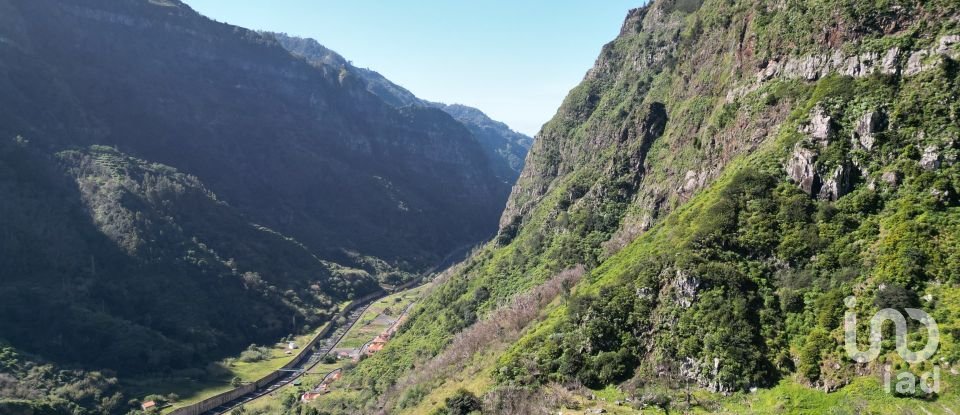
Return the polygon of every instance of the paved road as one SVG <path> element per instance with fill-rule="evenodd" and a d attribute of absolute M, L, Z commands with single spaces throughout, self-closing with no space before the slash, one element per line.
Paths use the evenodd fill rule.
<path fill-rule="evenodd" d="M 319 344 L 313 354 L 291 370 L 296 370 L 287 373 L 271 383 L 249 394 L 220 406 L 204 413 L 204 415 L 217 415 L 224 414 L 246 403 L 273 392 L 282 387 L 293 382 L 315 366 L 323 359 L 357 322 L 366 310 L 374 303 L 384 297 L 379 297 L 371 300 L 361 307 L 355 309 L 348 314 L 346 324 L 338 327 L 333 331 L 327 334 L 326 338 Z"/>

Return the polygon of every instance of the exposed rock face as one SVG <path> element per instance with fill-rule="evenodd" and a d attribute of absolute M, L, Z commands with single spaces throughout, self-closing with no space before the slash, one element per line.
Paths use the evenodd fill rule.
<path fill-rule="evenodd" d="M 466 127 L 474 136 L 484 150 L 495 173 L 502 182 L 513 185 L 523 167 L 525 155 L 532 144 L 532 138 L 511 130 L 508 126 L 492 119 L 478 109 L 458 104 L 450 105 L 428 101 L 417 97 L 413 93 L 391 81 L 379 73 L 370 69 L 359 68 L 337 53 L 325 47 L 316 40 L 289 36 L 283 33 L 264 33 L 274 38 L 285 48 L 295 55 L 303 58 L 315 66 L 328 67 L 356 76 L 368 91 L 379 97 L 389 105 L 399 108 L 410 106 L 441 109 Z M 504 191 L 498 204 L 502 206 L 509 191 L 509 186 Z"/>
<path fill-rule="evenodd" d="M 833 131 L 832 119 L 820 105 L 814 108 L 811 114 L 810 129 L 810 134 L 813 139 L 817 140 L 821 147 L 825 147 L 828 143 Z"/>
<path fill-rule="evenodd" d="M 674 299 L 677 304 L 684 308 L 689 308 L 695 299 L 700 285 L 700 282 L 698 278 L 691 276 L 682 270 L 678 269 L 676 271 L 676 276 L 673 282 L 674 295 Z"/>
<path fill-rule="evenodd" d="M 882 174 L 881 179 L 884 182 L 889 186 L 893 188 L 899 186 L 901 178 L 899 173 L 895 171 L 889 171 Z"/>
<path fill-rule="evenodd" d="M 894 75 L 899 73 L 899 59 L 901 52 L 899 47 L 893 47 L 886 52 L 880 66 L 880 72 L 884 74 L 890 75 Z"/>
<path fill-rule="evenodd" d="M 869 111 L 858 120 L 853 135 L 854 142 L 859 144 L 864 150 L 871 151 L 876 141 L 875 133 L 880 132 L 886 117 L 881 113 L 876 111 Z"/>
<path fill-rule="evenodd" d="M 927 51 L 921 51 L 913 52 L 908 60 L 904 73 L 908 76 L 916 75 L 925 69 L 923 65 L 923 61 L 928 55 Z"/>
<path fill-rule="evenodd" d="M 938 202 L 943 203 L 947 203 L 951 196 L 950 190 L 934 189 L 930 189 L 930 195 L 934 197 Z"/>
<path fill-rule="evenodd" d="M 845 162 L 835 168 L 833 172 L 824 183 L 819 193 L 819 199 L 834 201 L 847 194 L 853 189 L 853 173 L 854 169 Z"/>
<path fill-rule="evenodd" d="M 857 78 L 877 73 L 892 75 L 902 74 L 909 77 L 938 66 L 939 62 L 925 62 L 930 56 L 941 55 L 955 60 L 960 58 L 960 50 L 956 47 L 960 42 L 960 35 L 948 35 L 940 38 L 936 46 L 920 50 L 904 50 L 898 47 L 893 47 L 882 53 L 866 52 L 856 55 L 845 55 L 842 50 L 836 50 L 829 54 L 817 54 L 797 57 L 779 58 L 766 62 L 756 74 L 755 83 L 751 85 L 744 85 L 732 91 L 728 97 L 728 101 L 737 96 L 742 96 L 757 89 L 760 85 L 775 78 L 791 79 L 816 80 L 831 73 L 836 73 Z M 905 63 L 903 57 L 909 55 Z"/>
<path fill-rule="evenodd" d="M 878 63 L 880 61 L 879 54 L 872 52 L 868 52 L 857 56 L 853 56 L 846 59 L 843 69 L 841 73 L 848 76 L 855 77 L 863 77 L 879 70 Z"/>
<path fill-rule="evenodd" d="M 940 38 L 936 52 L 936 53 L 941 54 L 948 54 L 953 46 L 960 43 L 960 35 L 948 35 Z"/>
<path fill-rule="evenodd" d="M 684 196 L 692 195 L 696 190 L 703 187 L 707 179 L 708 175 L 705 173 L 699 173 L 693 170 L 686 171 L 683 181 L 683 185 L 677 189 L 677 193 Z"/>
<path fill-rule="evenodd" d="M 937 146 L 931 145 L 925 148 L 921 157 L 920 164 L 923 169 L 928 170 L 935 170 L 939 168 L 941 164 L 941 160 L 939 150 Z"/>
<path fill-rule="evenodd" d="M 787 163 L 786 170 L 789 177 L 793 182 L 797 183 L 804 192 L 810 195 L 816 194 L 820 188 L 820 179 L 816 171 L 815 163 L 816 159 L 816 153 L 812 150 L 804 147 L 802 143 L 798 143 L 795 148 L 791 157 Z"/>

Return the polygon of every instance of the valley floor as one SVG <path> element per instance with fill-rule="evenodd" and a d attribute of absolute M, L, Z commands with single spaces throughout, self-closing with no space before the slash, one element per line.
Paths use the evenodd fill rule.
<path fill-rule="evenodd" d="M 325 331 L 330 322 L 328 322 L 311 333 L 293 337 L 286 342 L 281 341 L 269 346 L 270 354 L 269 358 L 255 362 L 242 362 L 239 355 L 212 364 L 209 369 L 219 371 L 219 375 L 211 378 L 203 379 L 192 373 L 175 374 L 170 376 L 140 378 L 123 381 L 123 386 L 128 395 L 144 400 L 147 396 L 160 395 L 165 397 L 176 394 L 177 400 L 163 409 L 164 413 L 196 403 L 234 388 L 232 383 L 235 378 L 239 378 L 241 382 L 253 382 L 282 367 L 294 359 L 296 353 L 287 354 L 289 342 L 299 345 L 307 344 L 316 336 Z"/>
<path fill-rule="evenodd" d="M 336 382 L 342 372 L 350 370 L 358 361 L 374 353 L 388 341 L 391 335 L 405 320 L 408 313 L 424 293 L 426 286 L 421 286 L 390 295 L 374 302 L 363 313 L 358 320 L 333 347 L 329 358 L 325 358 L 305 372 L 299 380 L 286 385 L 269 394 L 244 404 L 243 408 L 247 413 L 282 414 L 283 401 L 292 399 L 301 400 L 307 393 L 310 400 L 323 400 L 329 391 L 339 389 Z"/>

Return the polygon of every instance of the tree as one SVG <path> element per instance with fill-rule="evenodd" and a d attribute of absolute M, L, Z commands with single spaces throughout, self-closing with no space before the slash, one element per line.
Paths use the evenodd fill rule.
<path fill-rule="evenodd" d="M 459 389 L 455 394 L 445 400 L 445 407 L 450 415 L 466 415 L 475 412 L 479 412 L 482 408 L 482 404 L 476 395 L 464 389 Z"/>
<path fill-rule="evenodd" d="M 815 382 L 819 379 L 821 374 L 820 369 L 821 360 L 824 353 L 832 348 L 836 344 L 827 331 L 817 326 L 808 336 L 805 343 L 800 352 L 800 361 L 798 367 L 799 373 L 811 382 Z"/>

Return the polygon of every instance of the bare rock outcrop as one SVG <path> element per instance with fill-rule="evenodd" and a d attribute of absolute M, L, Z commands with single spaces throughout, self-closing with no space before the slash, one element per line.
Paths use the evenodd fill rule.
<path fill-rule="evenodd" d="M 835 131 L 835 125 L 832 118 L 821 105 L 818 105 L 811 110 L 809 122 L 800 127 L 799 132 L 806 134 L 822 148 L 828 146 Z"/>
<path fill-rule="evenodd" d="M 866 113 L 857 121 L 853 135 L 853 141 L 865 150 L 871 151 L 876 143 L 876 138 L 875 134 L 881 131 L 885 122 L 885 116 L 881 112 L 875 111 L 870 111 Z"/>
<path fill-rule="evenodd" d="M 820 190 L 818 197 L 823 200 L 835 201 L 852 191 L 854 180 L 854 169 L 847 163 L 842 163 L 834 169 L 833 173 L 825 180 Z"/>
<path fill-rule="evenodd" d="M 923 169 L 928 170 L 935 170 L 939 168 L 941 164 L 941 159 L 939 150 L 937 146 L 933 145 L 928 145 L 930 146 L 925 147 L 921 156 L 920 165 Z"/>
<path fill-rule="evenodd" d="M 900 72 L 899 62 L 901 51 L 899 47 L 893 47 L 886 52 L 880 64 L 879 70 L 882 74 L 891 75 L 896 75 Z"/>
<path fill-rule="evenodd" d="M 811 137 L 819 142 L 822 147 L 825 147 L 829 142 L 829 140 L 834 130 L 832 118 L 829 116 L 821 106 L 816 106 L 811 114 L 810 129 L 810 133 Z"/>
<path fill-rule="evenodd" d="M 960 44 L 960 35 L 947 35 L 949 36 L 944 36 L 939 39 L 938 46 L 936 50 L 936 54 L 950 54 L 951 50 L 954 45 Z"/>
<path fill-rule="evenodd" d="M 684 308 L 689 308 L 697 297 L 697 293 L 700 288 L 700 280 L 696 277 L 689 275 L 685 272 L 678 269 L 676 279 L 673 280 L 673 287 L 676 293 L 676 300 L 677 304 Z"/>
<path fill-rule="evenodd" d="M 893 171 L 889 171 L 882 174 L 881 179 L 882 181 L 892 188 L 895 188 L 899 186 L 901 180 L 901 176 L 899 172 Z"/>
<path fill-rule="evenodd" d="M 941 60 L 929 60 L 934 56 L 944 56 L 955 60 L 960 58 L 960 35 L 948 35 L 940 38 L 935 46 L 926 49 L 912 50 L 905 50 L 898 47 L 892 47 L 884 52 L 870 51 L 852 55 L 846 55 L 839 49 L 828 52 L 803 56 L 787 56 L 774 58 L 762 65 L 756 75 L 755 81 L 746 85 L 742 85 L 731 91 L 727 98 L 728 102 L 732 102 L 735 98 L 757 90 L 762 84 L 775 78 L 786 79 L 799 79 L 814 81 L 833 73 L 859 78 L 876 73 L 891 75 L 901 74 L 907 76 L 912 76 L 934 68 L 941 64 Z"/>
<path fill-rule="evenodd" d="M 817 173 L 815 164 L 817 154 L 812 150 L 803 146 L 803 143 L 798 143 L 795 147 L 793 152 L 785 167 L 789 178 L 794 182 L 806 193 L 810 195 L 816 194 L 820 188 L 820 178 Z"/>

